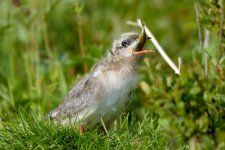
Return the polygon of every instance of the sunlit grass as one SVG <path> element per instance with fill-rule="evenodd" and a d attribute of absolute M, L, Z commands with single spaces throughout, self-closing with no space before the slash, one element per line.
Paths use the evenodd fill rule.
<path fill-rule="evenodd" d="M 130 124 L 128 121 L 128 117 L 122 117 L 120 121 L 115 125 L 114 129 L 110 130 L 108 135 L 101 130 L 95 129 L 85 131 L 83 135 L 80 135 L 77 129 L 73 126 L 66 128 L 43 119 L 38 119 L 33 113 L 29 113 L 30 117 L 25 118 L 22 114 L 18 114 L 15 121 L 8 121 L 0 123 L 0 149 L 112 149 L 162 149 L 168 148 L 172 145 L 169 144 L 165 134 L 162 129 L 155 125 L 155 120 L 150 115 L 146 115 L 142 121 L 138 121 L 130 115 L 132 120 Z"/>

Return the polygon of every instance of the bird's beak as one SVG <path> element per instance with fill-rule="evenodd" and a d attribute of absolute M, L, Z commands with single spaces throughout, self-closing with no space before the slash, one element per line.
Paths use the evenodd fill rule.
<path fill-rule="evenodd" d="M 137 39 L 131 44 L 130 49 L 131 53 L 134 54 L 142 54 L 154 52 L 155 51 L 149 50 L 143 50 L 143 48 L 145 44 L 147 38 L 151 38 L 149 37 L 147 37 L 146 33 L 144 28 L 142 28 L 142 30 Z"/>

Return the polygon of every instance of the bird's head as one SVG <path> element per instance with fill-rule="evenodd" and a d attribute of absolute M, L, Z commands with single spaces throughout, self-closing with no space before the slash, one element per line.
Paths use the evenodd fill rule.
<path fill-rule="evenodd" d="M 115 56 L 122 56 L 127 57 L 138 56 L 143 54 L 147 52 L 145 51 L 144 53 L 143 48 L 147 38 L 146 34 L 144 30 L 144 28 L 140 34 L 138 34 L 133 32 L 129 33 L 125 33 L 121 35 L 120 36 L 119 38 L 114 41 L 113 46 L 111 52 L 112 55 Z"/>

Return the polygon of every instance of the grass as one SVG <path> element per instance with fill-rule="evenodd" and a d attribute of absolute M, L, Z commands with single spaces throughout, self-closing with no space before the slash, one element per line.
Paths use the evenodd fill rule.
<path fill-rule="evenodd" d="M 3 149 L 162 149 L 169 148 L 171 144 L 169 144 L 167 139 L 161 128 L 155 125 L 154 119 L 150 116 L 146 114 L 145 118 L 141 121 L 136 120 L 130 115 L 133 121 L 129 122 L 128 119 L 129 114 L 125 117 L 122 117 L 117 123 L 117 127 L 109 131 L 109 135 L 105 134 L 102 130 L 95 129 L 86 131 L 83 135 L 80 135 L 76 128 L 72 126 L 66 128 L 48 121 L 42 119 L 38 119 L 32 112 L 29 118 L 25 118 L 20 113 L 15 121 L 12 121 L 1 123 L 0 132 L 0 148 Z"/>
<path fill-rule="evenodd" d="M 217 12 L 220 5 L 215 5 L 208 1 L 199 1 L 199 20 L 197 26 L 194 12 L 194 1 L 182 0 L 175 3 L 171 0 L 158 0 L 141 2 L 137 0 L 131 1 L 122 1 L 118 0 L 110 1 L 98 0 L 94 1 L 52 0 L 34 0 L 30 1 L 24 0 L 0 1 L 0 137 L 0 149 L 196 149 L 200 148 L 205 149 L 224 149 L 225 133 L 224 119 L 225 109 L 224 55 L 221 55 L 221 60 L 217 61 L 216 51 L 224 48 L 224 37 Z M 103 131 L 96 129 L 86 131 L 81 137 L 74 126 L 66 128 L 43 119 L 45 115 L 59 104 L 61 100 L 73 86 L 91 67 L 111 46 L 113 39 L 124 32 L 133 31 L 141 32 L 138 29 L 124 24 L 128 20 L 135 20 L 139 18 L 143 19 L 167 53 L 176 62 L 178 56 L 182 56 L 181 74 L 178 78 L 157 53 L 145 57 L 141 63 L 140 72 L 140 83 L 137 88 L 132 94 L 132 102 L 126 114 L 122 116 L 115 122 L 107 135 Z M 199 45 L 198 32 L 198 26 L 210 30 L 210 39 L 208 48 L 202 52 Z M 207 76 L 204 76 L 204 65 L 201 60 L 203 54 L 208 56 Z M 145 46 L 149 49 L 155 49 L 150 42 Z M 215 62 L 221 62 L 217 67 Z"/>

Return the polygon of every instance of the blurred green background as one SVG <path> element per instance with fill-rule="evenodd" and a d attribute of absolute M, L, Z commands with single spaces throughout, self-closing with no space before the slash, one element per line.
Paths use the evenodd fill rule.
<path fill-rule="evenodd" d="M 98 61 L 110 48 L 114 38 L 118 37 L 121 33 L 133 31 L 140 32 L 140 29 L 126 24 L 128 20 L 135 21 L 138 17 L 143 20 L 153 33 L 161 45 L 177 65 L 177 57 L 182 57 L 181 76 L 176 76 L 158 53 L 147 56 L 143 59 L 140 69 L 140 83 L 132 96 L 133 101 L 128 112 L 134 112 L 139 120 L 143 119 L 143 113 L 151 113 L 168 136 L 168 140 L 175 145 L 184 144 L 202 148 L 225 148 L 225 83 L 224 79 L 225 69 L 224 47 L 225 28 L 224 24 L 221 31 L 221 11 L 224 6 L 223 0 L 201 1 L 182 0 L 178 1 L 170 0 L 149 0 L 143 1 L 133 0 L 115 0 L 111 1 L 101 0 L 90 1 L 86 0 L 81 1 L 73 0 L 0 0 L 0 7 L 0 121 L 5 122 L 15 119 L 15 114 L 22 110 L 34 112 L 39 117 L 45 116 L 51 110 L 57 106 L 63 97 L 83 75 L 89 71 L 92 65 Z M 200 48 L 198 30 L 201 29 L 203 42 L 206 29 L 210 32 L 209 46 L 205 48 Z M 195 4 L 198 4 L 200 28 L 196 22 Z M 145 48 L 155 49 L 150 40 Z M 205 62 L 208 62 L 207 75 L 204 75 Z"/>

